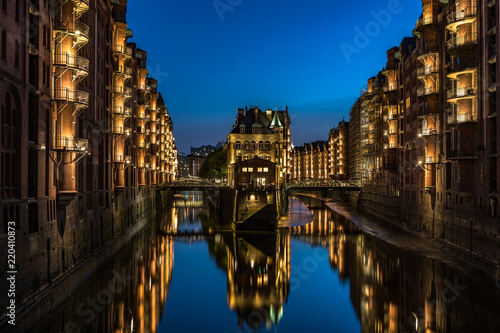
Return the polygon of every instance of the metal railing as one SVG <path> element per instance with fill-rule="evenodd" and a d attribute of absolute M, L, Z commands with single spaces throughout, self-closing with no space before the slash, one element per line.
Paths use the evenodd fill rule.
<path fill-rule="evenodd" d="M 470 95 L 474 95 L 477 93 L 476 90 L 477 88 L 473 86 L 466 86 L 464 87 L 458 87 L 451 89 L 450 88 L 447 92 L 447 99 L 451 99 L 469 96 Z"/>
<path fill-rule="evenodd" d="M 416 28 L 426 25 L 434 23 L 433 22 L 433 17 L 431 16 L 424 16 L 426 17 L 422 17 L 417 20 L 416 25 L 415 23 Z"/>
<path fill-rule="evenodd" d="M 461 46 L 472 43 L 477 43 L 477 34 L 475 33 L 471 33 L 463 36 L 455 37 L 447 41 L 447 48 L 449 49 Z"/>
<path fill-rule="evenodd" d="M 430 87 L 422 87 L 417 90 L 417 94 L 419 97 L 422 96 L 429 95 L 434 93 L 438 93 L 438 90 L 436 86 L 432 86 Z"/>
<path fill-rule="evenodd" d="M 80 105 L 88 106 L 89 102 L 89 94 L 86 92 L 77 90 L 73 90 L 65 88 L 61 88 L 63 89 L 53 89 L 53 96 L 54 100 L 67 101 L 65 102 L 73 103 L 82 104 Z"/>
<path fill-rule="evenodd" d="M 60 20 L 55 20 L 53 26 L 55 31 L 56 30 L 62 30 L 78 37 L 83 37 L 87 39 L 88 39 L 90 30 L 88 26 L 86 24 L 79 22 L 75 22 L 67 20 L 59 21 Z"/>
<path fill-rule="evenodd" d="M 113 52 L 117 53 L 121 53 L 131 57 L 133 52 L 132 48 L 128 47 L 129 46 L 117 45 L 113 45 Z"/>
<path fill-rule="evenodd" d="M 53 140 L 53 149 L 58 150 L 62 150 L 79 151 L 84 152 L 88 151 L 88 140 L 84 139 L 76 139 L 72 137 L 54 137 Z"/>
<path fill-rule="evenodd" d="M 426 66 L 419 68 L 417 71 L 417 76 L 427 75 L 440 72 L 439 71 L 439 67 L 437 66 Z"/>
<path fill-rule="evenodd" d="M 450 124 L 457 124 L 477 121 L 477 114 L 471 113 L 459 113 L 452 115 L 448 115 L 447 119 L 447 123 Z"/>
<path fill-rule="evenodd" d="M 472 18 L 476 16 L 476 7 L 474 6 L 469 6 L 459 11 L 454 11 L 447 15 L 447 23 L 450 24 L 467 19 L 468 18 Z"/>
<path fill-rule="evenodd" d="M 53 64 L 56 65 L 61 66 L 65 66 L 88 72 L 89 68 L 89 60 L 85 58 L 79 56 L 75 56 L 67 53 L 59 53 L 54 55 L 53 60 Z"/>

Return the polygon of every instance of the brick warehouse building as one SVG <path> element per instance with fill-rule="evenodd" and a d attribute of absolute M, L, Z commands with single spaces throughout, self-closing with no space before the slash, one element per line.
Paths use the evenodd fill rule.
<path fill-rule="evenodd" d="M 174 180 L 177 170 L 177 160 L 172 121 L 154 79 L 148 77 L 146 66 L 147 53 L 126 40 L 133 35 L 126 23 L 127 1 L 105 0 L 65 0 L 56 2 L 45 0 L 2 0 L 0 15 L 0 233 L 6 233 L 8 221 L 16 221 L 17 275 L 18 310 L 33 296 L 72 269 L 83 263 L 95 252 L 111 241 L 125 237 L 123 230 L 136 230 L 155 213 L 152 206 L 156 196 L 153 186 Z M 0 237 L 0 251 L 7 250 L 6 237 Z M 5 313 L 5 299 L 0 304 L 0 317 Z M 1 279 L 0 286 L 5 288 L 5 279 Z M 1 263 L 2 272 L 6 271 L 5 263 Z"/>
<path fill-rule="evenodd" d="M 387 51 L 386 67 L 374 77 L 370 78 L 361 96 L 350 110 L 349 157 L 350 180 L 364 186 L 362 208 L 380 217 L 423 232 L 470 253 L 475 261 L 494 274 L 500 257 L 498 194 L 500 168 L 498 162 L 499 136 L 498 127 L 499 93 L 497 89 L 497 79 L 500 75 L 497 60 L 499 48 L 499 10 L 496 1 L 452 1 L 422 1 L 423 13 L 417 22 L 412 37 L 404 38 L 400 45 Z"/>

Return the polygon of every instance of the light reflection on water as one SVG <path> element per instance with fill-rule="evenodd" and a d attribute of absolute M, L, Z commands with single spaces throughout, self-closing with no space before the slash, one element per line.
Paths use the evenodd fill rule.
<path fill-rule="evenodd" d="M 189 230 L 227 230 L 203 206 L 200 192 L 177 198 L 174 204 L 161 218 L 148 226 L 118 253 L 55 312 L 38 326 L 36 332 L 82 332 L 264 332 L 272 331 L 295 332 L 500 332 L 500 298 L 497 289 L 477 282 L 442 263 L 396 247 L 361 232 L 349 222 L 333 217 L 331 212 L 320 203 L 309 200 L 308 204 L 314 215 L 314 221 L 306 226 L 280 229 L 277 233 L 237 234 L 230 232 L 218 232 L 202 237 L 173 237 L 165 232 Z"/>

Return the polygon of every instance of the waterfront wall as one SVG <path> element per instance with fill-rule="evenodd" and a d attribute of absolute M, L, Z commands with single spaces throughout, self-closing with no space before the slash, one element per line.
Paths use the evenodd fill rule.
<path fill-rule="evenodd" d="M 77 196 L 67 207 L 60 207 L 49 202 L 39 202 L 38 212 L 40 222 L 46 216 L 54 216 L 51 220 L 41 225 L 39 233 L 29 234 L 26 229 L 28 214 L 22 210 L 20 214 L 21 229 L 16 234 L 16 261 L 17 265 L 16 288 L 16 297 L 17 319 L 26 322 L 37 319 L 56 307 L 150 221 L 156 217 L 157 213 L 171 202 L 168 192 L 156 192 L 155 187 L 130 188 L 115 192 L 98 192 Z M 7 298 L 0 298 L 0 327 L 7 321 L 6 313 Z M 7 290 L 7 281 L 5 277 L 6 263 L 1 262 L 0 290 Z M 5 252 L 7 248 L 7 237 L 0 236 L 0 251 Z"/>
<path fill-rule="evenodd" d="M 472 199 L 462 201 L 460 208 L 452 209 L 446 209 L 446 203 L 431 194 L 425 192 L 415 196 L 401 196 L 385 187 L 367 186 L 358 194 L 353 193 L 349 195 L 349 204 L 354 208 L 396 225 L 425 237 L 429 237 L 442 243 L 444 249 L 479 268 L 494 276 L 499 275 L 500 241 L 498 219 L 489 216 L 486 205 Z"/>

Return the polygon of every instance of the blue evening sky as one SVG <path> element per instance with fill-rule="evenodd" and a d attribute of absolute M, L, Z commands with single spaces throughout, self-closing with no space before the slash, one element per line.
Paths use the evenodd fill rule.
<path fill-rule="evenodd" d="M 226 138 L 234 123 L 237 108 L 252 105 L 260 105 L 261 109 L 272 108 L 284 109 L 287 104 L 292 120 L 292 139 L 295 145 L 327 138 L 329 130 L 344 118 L 348 120 L 349 109 L 359 95 L 368 78 L 376 74 L 385 65 L 387 49 L 399 45 L 404 36 L 409 36 L 422 10 L 420 0 L 386 0 L 382 1 L 286 0 L 129 0 L 127 22 L 135 34 L 131 40 L 148 52 L 148 67 L 151 76 L 159 81 L 159 87 L 174 122 L 174 134 L 179 151 L 189 153 L 190 146 L 213 145 Z M 357 31 L 364 31 L 364 39 Z"/>

